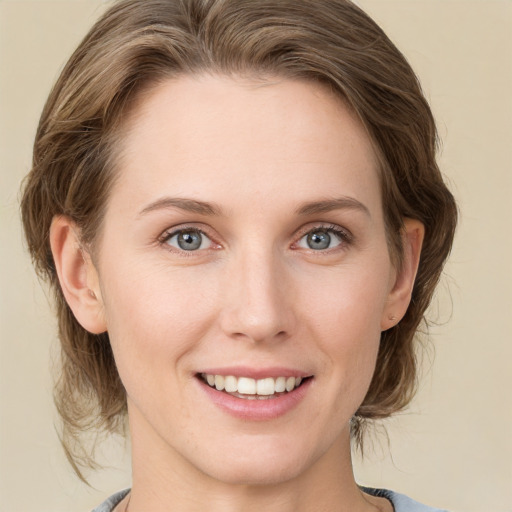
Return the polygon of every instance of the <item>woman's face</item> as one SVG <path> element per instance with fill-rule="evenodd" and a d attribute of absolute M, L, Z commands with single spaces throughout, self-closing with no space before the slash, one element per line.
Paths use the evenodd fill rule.
<path fill-rule="evenodd" d="M 363 400 L 373 374 L 381 331 L 389 326 L 396 275 L 387 248 L 376 160 L 366 130 L 344 104 L 320 86 L 298 81 L 259 82 L 207 75 L 169 80 L 146 95 L 130 118 L 119 161 L 119 175 L 110 197 L 95 261 L 99 279 L 98 293 L 119 372 L 127 392 L 134 453 L 145 453 L 149 462 L 163 459 L 228 483 L 273 482 L 287 480 L 322 462 L 340 457 L 348 445 L 350 419 Z"/>

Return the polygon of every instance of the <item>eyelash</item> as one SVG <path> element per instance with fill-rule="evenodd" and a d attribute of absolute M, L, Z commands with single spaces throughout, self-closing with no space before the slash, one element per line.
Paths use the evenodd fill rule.
<path fill-rule="evenodd" d="M 293 245 L 297 245 L 302 239 L 308 235 L 318 231 L 323 231 L 329 233 L 333 233 L 340 241 L 340 245 L 330 249 L 321 250 L 309 249 L 312 252 L 319 255 L 330 253 L 332 251 L 338 249 L 345 249 L 353 243 L 354 239 L 353 235 L 348 230 L 337 225 L 331 224 L 328 225 L 320 224 L 311 228 L 307 228 L 300 232 L 298 239 Z"/>
<path fill-rule="evenodd" d="M 169 245 L 169 240 L 181 233 L 190 232 L 195 232 L 200 234 L 210 240 L 212 244 L 216 245 L 217 247 L 221 245 L 213 241 L 213 237 L 209 235 L 203 230 L 197 227 L 192 225 L 193 226 L 185 226 L 177 228 L 173 228 L 164 232 L 158 239 L 158 243 L 166 249 L 172 252 L 176 252 L 183 256 L 188 257 L 192 256 L 199 251 L 197 250 L 192 250 L 188 251 L 184 249 L 178 249 Z"/>
<path fill-rule="evenodd" d="M 312 252 L 319 255 L 328 253 L 339 248 L 344 250 L 354 242 L 354 237 L 349 231 L 337 225 L 331 224 L 328 225 L 320 224 L 313 227 L 309 227 L 299 231 L 297 240 L 292 244 L 292 248 L 297 245 L 304 237 L 317 231 L 323 231 L 329 233 L 333 233 L 340 241 L 339 246 L 320 250 L 308 249 Z M 213 245 L 220 247 L 220 244 L 214 241 L 214 238 L 203 230 L 195 226 L 185 226 L 165 231 L 158 239 L 158 243 L 167 250 L 180 253 L 182 256 L 189 257 L 200 251 L 202 249 L 192 250 L 188 251 L 184 249 L 181 250 L 170 246 L 168 243 L 173 237 L 188 231 L 198 233 L 210 240 Z"/>

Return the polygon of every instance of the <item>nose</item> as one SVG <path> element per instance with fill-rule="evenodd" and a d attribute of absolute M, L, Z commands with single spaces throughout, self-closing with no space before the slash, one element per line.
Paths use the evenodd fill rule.
<path fill-rule="evenodd" d="M 260 250 L 248 253 L 234 261 L 230 267 L 224 284 L 223 301 L 220 322 L 223 331 L 228 337 L 249 341 L 253 343 L 272 342 L 286 339 L 292 334 L 296 321 L 293 306 L 291 283 L 291 279 L 285 265 L 277 255 L 273 254 L 270 249 L 266 253 Z"/>

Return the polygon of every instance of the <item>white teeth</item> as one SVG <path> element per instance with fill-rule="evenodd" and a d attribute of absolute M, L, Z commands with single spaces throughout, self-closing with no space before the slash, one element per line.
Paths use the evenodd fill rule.
<path fill-rule="evenodd" d="M 225 391 L 230 392 L 236 392 L 238 391 L 238 387 L 237 380 L 234 376 L 226 376 L 224 380 L 224 387 Z"/>
<path fill-rule="evenodd" d="M 256 394 L 256 383 L 255 379 L 243 377 L 239 377 L 241 378 L 238 378 L 238 382 L 237 391 L 242 394 Z"/>
<path fill-rule="evenodd" d="M 275 382 L 273 378 L 266 378 L 264 379 L 259 379 L 257 382 L 257 394 L 260 395 L 273 395 L 275 392 Z"/>
<path fill-rule="evenodd" d="M 278 393 L 290 392 L 300 385 L 302 381 L 302 377 L 278 377 L 274 379 L 270 377 L 256 380 L 251 378 L 208 374 L 202 374 L 203 379 L 207 382 L 209 386 L 214 387 L 220 391 L 224 390 L 229 393 L 236 393 L 242 395 L 246 395 L 246 398 L 253 399 L 257 396 L 269 396 Z"/>
<path fill-rule="evenodd" d="M 216 389 L 220 391 L 224 389 L 224 382 L 225 380 L 223 376 L 219 375 L 215 375 L 214 379 L 215 387 Z"/>
<path fill-rule="evenodd" d="M 275 381 L 275 393 L 284 392 L 286 388 L 286 378 L 284 377 L 278 377 Z"/>

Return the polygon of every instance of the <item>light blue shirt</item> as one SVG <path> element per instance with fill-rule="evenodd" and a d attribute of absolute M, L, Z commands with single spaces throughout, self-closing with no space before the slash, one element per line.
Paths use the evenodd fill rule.
<path fill-rule="evenodd" d="M 378 497 L 386 498 L 392 503 L 395 512 L 447 512 L 447 511 L 427 506 L 417 502 L 406 496 L 389 490 L 367 488 L 362 486 L 362 490 L 368 494 Z"/>
<path fill-rule="evenodd" d="M 362 490 L 368 494 L 378 497 L 386 498 L 392 503 L 395 512 L 447 512 L 442 510 L 423 505 L 411 499 L 404 495 L 396 493 L 392 491 L 380 489 L 374 489 L 363 487 Z M 128 493 L 131 490 L 127 489 L 113 495 L 92 511 L 93 512 L 112 512 L 112 511 Z"/>

